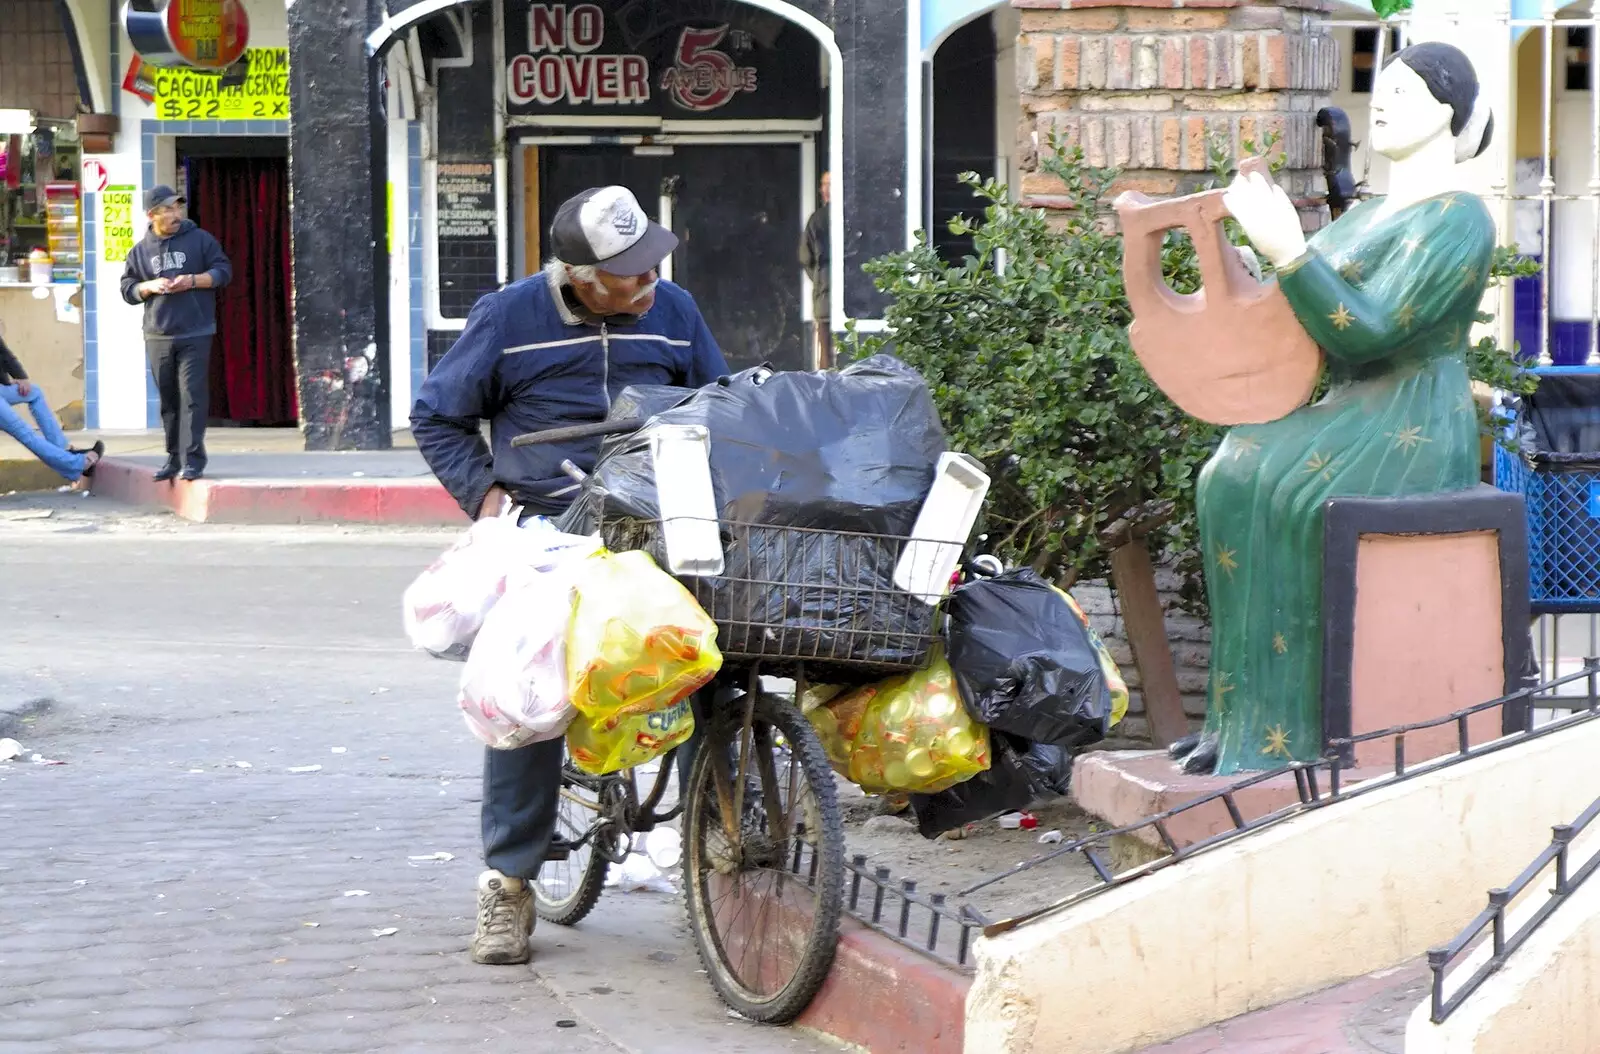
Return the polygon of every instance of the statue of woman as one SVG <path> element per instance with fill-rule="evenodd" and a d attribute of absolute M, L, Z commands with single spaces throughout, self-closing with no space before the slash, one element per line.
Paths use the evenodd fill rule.
<path fill-rule="evenodd" d="M 1493 124 L 1469 59 L 1456 47 L 1429 41 L 1400 50 L 1377 78 L 1371 102 L 1370 146 L 1391 161 L 1388 196 L 1364 201 L 1306 241 L 1295 209 L 1282 190 L 1258 175 L 1234 180 L 1223 199 L 1257 251 L 1274 262 L 1280 286 L 1300 323 L 1325 351 L 1330 388 L 1324 399 L 1267 424 L 1236 427 L 1228 434 L 1198 481 L 1198 507 L 1213 628 L 1208 715 L 1204 732 L 1173 747 L 1189 771 L 1235 772 L 1271 768 L 1321 755 L 1322 574 L 1324 503 L 1334 496 L 1401 496 L 1473 488 L 1479 481 L 1478 425 L 1465 362 L 1470 328 L 1485 288 L 1495 241 L 1495 223 L 1478 197 L 1457 189 L 1456 164 L 1479 155 L 1489 143 Z"/>

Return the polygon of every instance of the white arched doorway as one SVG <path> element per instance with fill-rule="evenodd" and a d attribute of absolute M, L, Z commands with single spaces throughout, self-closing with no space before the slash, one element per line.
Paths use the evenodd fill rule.
<path fill-rule="evenodd" d="M 1005 0 L 923 0 L 916 73 L 917 105 L 911 110 L 915 137 L 908 154 L 920 167 L 913 226 L 922 228 L 947 257 L 959 257 L 970 246 L 948 234 L 948 220 L 957 213 L 978 212 L 981 204 L 958 181 L 959 172 L 970 171 L 1008 183 L 1011 177 L 1012 143 L 1020 116 L 1020 99 L 1015 88 L 1016 43 L 1020 15 Z"/>
<path fill-rule="evenodd" d="M 774 14 L 814 38 L 821 52 L 827 115 L 825 149 L 817 152 L 817 167 L 830 172 L 834 189 L 829 217 L 830 242 L 836 246 L 844 244 L 845 171 L 843 167 L 845 122 L 843 57 L 832 29 L 814 16 L 784 0 L 736 0 L 739 4 Z M 423 0 L 407 8 L 389 15 L 366 36 L 367 54 L 379 59 L 410 34 L 417 25 L 444 12 L 469 4 L 472 0 Z M 829 318 L 823 322 L 836 332 L 843 328 L 845 319 L 843 253 L 833 252 L 830 259 L 830 293 Z M 504 164 L 497 173 L 497 195 L 504 214 L 510 194 Z M 505 63 L 497 60 L 495 72 L 498 96 L 504 98 Z M 494 6 L 496 25 L 501 26 L 504 0 L 497 0 Z M 820 171 L 807 172 L 811 191 L 814 195 Z M 665 134 L 649 136 L 655 146 L 668 146 Z M 503 137 L 506 125 L 497 126 L 497 135 Z M 497 121 L 504 121 L 503 115 L 497 113 Z M 798 228 L 794 233 L 797 240 L 801 233 Z"/>

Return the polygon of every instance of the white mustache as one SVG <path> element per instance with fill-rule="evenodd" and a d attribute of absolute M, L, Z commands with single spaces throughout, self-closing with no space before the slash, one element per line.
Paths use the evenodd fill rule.
<path fill-rule="evenodd" d="M 638 291 L 630 301 L 630 305 L 641 302 L 654 294 L 659 280 L 652 282 L 647 286 Z"/>

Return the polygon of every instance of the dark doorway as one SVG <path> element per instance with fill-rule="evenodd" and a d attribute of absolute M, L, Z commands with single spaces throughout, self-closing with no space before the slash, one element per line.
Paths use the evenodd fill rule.
<path fill-rule="evenodd" d="M 682 243 L 673 258 L 673 280 L 693 295 L 725 355 L 735 370 L 767 362 L 782 370 L 809 369 L 800 316 L 801 271 L 797 256 L 801 227 L 801 150 L 798 143 L 674 145 L 670 152 L 640 153 L 622 146 L 546 146 L 539 148 L 539 214 L 549 218 L 564 199 L 586 188 L 610 184 L 626 185 L 658 222 L 663 194 L 672 198 L 672 227 Z M 549 247 L 542 244 L 541 256 L 549 256 Z"/>
<path fill-rule="evenodd" d="M 215 422 L 257 426 L 293 426 L 297 424 L 297 396 L 291 332 L 291 298 L 287 160 L 274 147 L 278 141 L 260 141 L 245 149 L 254 156 L 213 156 L 213 150 L 227 149 L 226 143 L 209 150 L 198 144 L 179 143 L 186 175 L 189 217 L 217 238 L 232 263 L 233 281 L 218 296 L 218 332 L 214 341 L 210 377 L 211 417 Z"/>
<path fill-rule="evenodd" d="M 992 15 L 985 15 L 954 31 L 935 52 L 932 65 L 933 153 L 929 194 L 932 242 L 945 260 L 955 263 L 973 251 L 971 236 L 951 234 L 948 223 L 957 215 L 978 216 L 983 205 L 959 179 L 960 173 L 972 171 L 985 178 L 994 176 L 996 159 L 996 98 L 995 71 L 997 52 Z"/>

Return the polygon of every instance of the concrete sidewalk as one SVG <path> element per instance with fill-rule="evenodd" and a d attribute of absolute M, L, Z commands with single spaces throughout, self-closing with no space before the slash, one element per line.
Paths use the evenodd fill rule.
<path fill-rule="evenodd" d="M 1431 975 L 1424 961 L 1418 960 L 1403 966 L 1362 977 L 1295 1000 L 1222 1022 L 1168 1043 L 1143 1049 L 1139 1054 L 1402 1054 L 1408 1016 L 1428 995 Z"/>
<path fill-rule="evenodd" d="M 467 518 L 437 482 L 417 451 L 408 430 L 395 431 L 393 450 L 368 452 L 307 452 L 297 429 L 216 428 L 207 431 L 210 460 L 204 480 L 156 484 L 150 477 L 166 459 L 160 431 L 70 433 L 74 445 L 88 446 L 97 438 L 106 443 L 106 456 L 91 483 L 93 493 L 140 506 L 168 508 L 183 518 L 198 522 L 277 524 L 324 522 L 411 525 L 461 525 Z M 52 489 L 64 483 L 8 437 L 0 438 L 0 491 Z"/>

